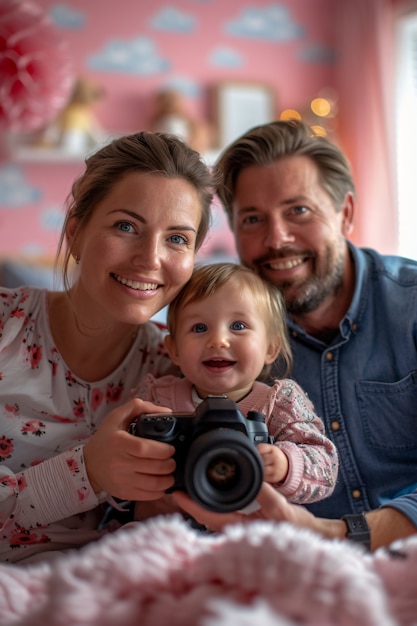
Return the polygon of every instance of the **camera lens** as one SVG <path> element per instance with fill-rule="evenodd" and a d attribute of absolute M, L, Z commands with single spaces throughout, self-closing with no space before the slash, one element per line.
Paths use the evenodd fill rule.
<path fill-rule="evenodd" d="M 220 489 L 229 489 L 238 483 L 240 473 L 240 469 L 234 457 L 226 451 L 221 451 L 220 453 L 211 459 L 206 468 L 207 478 L 208 482 L 214 487 Z"/>
<path fill-rule="evenodd" d="M 243 508 L 252 502 L 256 497 L 262 485 L 263 479 L 263 463 L 258 451 L 246 434 L 236 430 L 220 428 L 209 431 L 195 439 L 190 447 L 184 469 L 184 481 L 186 490 L 191 498 L 207 509 L 217 512 L 232 512 Z"/>

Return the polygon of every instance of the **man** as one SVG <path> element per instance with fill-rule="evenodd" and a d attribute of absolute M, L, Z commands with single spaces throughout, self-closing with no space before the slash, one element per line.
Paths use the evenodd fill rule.
<path fill-rule="evenodd" d="M 218 194 L 228 215 L 241 261 L 280 289 L 285 296 L 294 357 L 293 377 L 307 392 L 325 423 L 327 433 L 337 446 L 340 459 L 339 479 L 333 495 L 323 501 L 307 507 L 309 511 L 298 509 L 264 490 L 260 500 L 262 511 L 255 516 L 268 516 L 273 509 L 274 519 L 286 519 L 303 526 L 309 526 L 329 537 L 348 537 L 376 548 L 416 532 L 417 514 L 417 262 L 394 257 L 381 256 L 375 251 L 357 248 L 347 240 L 352 231 L 355 205 L 355 191 L 348 161 L 338 147 L 325 138 L 314 136 L 308 127 L 297 121 L 278 121 L 252 129 L 224 151 L 218 164 L 225 178 Z M 202 521 L 208 520 L 191 504 L 188 511 Z M 226 519 L 219 517 L 217 523 L 210 514 L 209 524 L 221 526 Z M 280 375 L 278 363 L 274 374 Z"/>

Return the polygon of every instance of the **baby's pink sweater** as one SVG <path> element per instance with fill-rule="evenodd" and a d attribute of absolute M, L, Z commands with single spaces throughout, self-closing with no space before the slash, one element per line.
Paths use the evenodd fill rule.
<path fill-rule="evenodd" d="M 240 410 L 245 416 L 252 410 L 264 413 L 269 432 L 275 439 L 275 444 L 285 452 L 289 461 L 289 470 L 285 482 L 272 485 L 293 503 L 304 504 L 311 503 L 326 498 L 333 492 L 337 478 L 338 458 L 335 446 L 325 435 L 323 422 L 315 413 L 312 403 L 297 383 L 290 379 L 276 380 L 272 387 L 260 382 L 255 382 L 251 393 L 237 403 Z M 197 406 L 193 401 L 193 387 L 188 380 L 170 375 L 159 378 L 147 375 L 138 389 L 138 396 L 161 406 L 169 407 L 175 412 L 193 412 Z"/>

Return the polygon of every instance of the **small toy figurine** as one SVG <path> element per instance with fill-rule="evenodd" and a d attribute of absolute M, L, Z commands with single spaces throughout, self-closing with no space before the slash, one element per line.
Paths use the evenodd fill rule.
<path fill-rule="evenodd" d="M 104 134 L 93 112 L 93 105 L 104 96 L 103 89 L 85 78 L 78 78 L 74 85 L 73 90 L 68 102 L 55 119 L 44 131 L 40 140 L 40 147 L 60 148 L 67 154 L 78 154 L 83 156 L 96 146 L 103 139 Z"/>
<path fill-rule="evenodd" d="M 156 93 L 155 106 L 156 110 L 150 121 L 150 130 L 157 132 L 162 132 L 171 133 L 181 137 L 187 143 L 198 152 L 203 153 L 210 149 L 211 139 L 211 132 L 208 124 L 200 120 L 194 119 L 187 111 L 181 95 L 179 92 L 173 89 L 166 89 Z"/>

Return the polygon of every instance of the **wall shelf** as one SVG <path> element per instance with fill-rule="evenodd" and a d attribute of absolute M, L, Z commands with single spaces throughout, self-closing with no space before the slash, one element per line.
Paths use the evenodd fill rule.
<path fill-rule="evenodd" d="M 58 148 L 40 148 L 20 146 L 11 151 L 11 158 L 14 162 L 21 163 L 52 163 L 56 162 L 65 163 L 80 163 L 84 161 L 84 156 L 80 154 L 73 154 Z"/>

